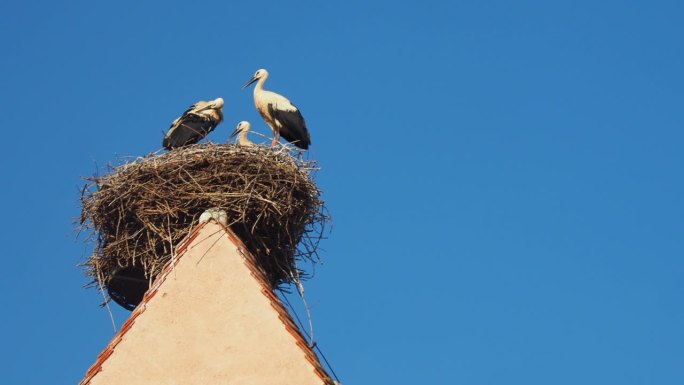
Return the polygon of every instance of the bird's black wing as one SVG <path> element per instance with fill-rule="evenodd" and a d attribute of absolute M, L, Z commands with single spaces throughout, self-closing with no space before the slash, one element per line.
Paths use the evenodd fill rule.
<path fill-rule="evenodd" d="M 305 150 L 307 150 L 311 143 L 310 137 L 304 118 L 296 107 L 292 105 L 296 109 L 292 110 L 281 110 L 276 108 L 272 103 L 268 105 L 270 115 L 281 124 L 280 135 L 289 142 L 291 142 L 296 146 Z"/>
<path fill-rule="evenodd" d="M 172 124 L 163 141 L 163 148 L 168 149 L 175 148 L 196 143 L 205 137 L 215 128 L 217 124 L 205 116 L 190 112 L 192 107 L 184 115 Z"/>

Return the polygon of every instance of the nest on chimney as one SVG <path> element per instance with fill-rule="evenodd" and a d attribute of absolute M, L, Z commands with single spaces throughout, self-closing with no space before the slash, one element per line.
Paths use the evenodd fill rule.
<path fill-rule="evenodd" d="M 86 262 L 86 274 L 93 278 L 92 285 L 100 284 L 106 288 L 111 299 L 128 309 L 134 308 L 140 301 L 149 284 L 171 258 L 178 243 L 187 236 L 205 210 L 215 207 L 227 213 L 227 224 L 240 238 L 253 255 L 274 289 L 301 279 L 304 273 L 296 266 L 298 261 L 318 261 L 317 248 L 329 218 L 319 190 L 310 177 L 317 168 L 315 162 L 292 156 L 290 146 L 268 147 L 243 147 L 232 144 L 216 144 L 208 143 L 180 148 L 161 154 L 155 153 L 114 166 L 109 166 L 107 175 L 85 178 L 87 182 L 82 191 L 81 228 L 88 232 L 87 241 L 95 243 L 93 252 Z"/>

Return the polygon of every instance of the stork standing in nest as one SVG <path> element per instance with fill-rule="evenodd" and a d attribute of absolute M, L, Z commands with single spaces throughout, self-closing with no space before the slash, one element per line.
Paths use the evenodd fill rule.
<path fill-rule="evenodd" d="M 224 100 L 220 97 L 211 101 L 200 101 L 188 108 L 181 117 L 177 118 L 171 125 L 163 140 L 163 147 L 168 150 L 196 143 L 208 135 L 223 119 L 222 107 L 224 106 Z"/>
<path fill-rule="evenodd" d="M 241 146 L 251 147 L 256 145 L 246 137 L 250 129 L 251 126 L 249 122 L 245 121 L 242 121 L 238 123 L 235 131 L 230 135 L 231 138 L 236 136 L 236 135 L 240 134 L 237 139 L 238 144 Z"/>
<path fill-rule="evenodd" d="M 243 87 L 243 89 L 255 82 L 257 83 L 254 89 L 254 99 L 256 108 L 262 117 L 273 131 L 274 137 L 272 145 L 276 144 L 281 136 L 289 142 L 302 149 L 307 150 L 311 143 L 310 136 L 303 117 L 298 109 L 285 97 L 276 93 L 269 91 L 263 89 L 263 85 L 269 74 L 267 70 L 263 69 L 259 69 L 252 78 Z"/>

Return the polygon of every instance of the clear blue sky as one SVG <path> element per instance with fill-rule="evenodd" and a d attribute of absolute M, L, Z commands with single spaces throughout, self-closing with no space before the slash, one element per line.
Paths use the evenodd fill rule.
<path fill-rule="evenodd" d="M 81 288 L 88 280 L 77 267 L 88 251 L 75 236 L 73 221 L 79 214 L 79 179 L 120 156 L 139 156 L 160 149 L 163 131 L 191 102 L 223 96 L 226 121 L 209 138 L 223 142 L 239 120 L 251 120 L 256 131 L 269 132 L 252 105 L 251 92 L 239 89 L 259 67 L 271 71 L 267 88 L 286 94 L 303 112 L 311 132 L 311 155 L 323 167 L 317 179 L 334 219 L 334 230 L 324 244 L 323 263 L 307 286 L 319 342 L 344 384 L 684 384 L 684 183 L 682 179 L 684 128 L 684 6 L 678 1 L 447 1 L 243 2 L 241 6 L 210 0 L 192 5 L 145 1 L 111 4 L 89 1 L 0 3 L 0 124 L 6 142 L 0 154 L 4 222 L 0 223 L 3 251 L 0 384 L 75 384 L 114 333 L 98 292 Z M 117 323 L 123 322 L 128 312 L 116 311 Z"/>

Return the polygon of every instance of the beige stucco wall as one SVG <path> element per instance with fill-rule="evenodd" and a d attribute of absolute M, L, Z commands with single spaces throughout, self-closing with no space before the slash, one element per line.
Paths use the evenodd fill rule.
<path fill-rule="evenodd" d="M 113 348 L 113 352 L 101 365 L 101 370 L 89 380 L 92 385 L 207 384 L 260 385 L 295 384 L 302 385 L 323 383 L 291 333 L 287 331 L 268 297 L 262 293 L 262 285 L 251 274 L 236 246 L 219 225 L 211 222 L 200 231 L 174 269 L 160 285 L 155 296 L 149 299 L 143 312 L 138 315 L 130 329 L 122 335 L 121 341 Z"/>

